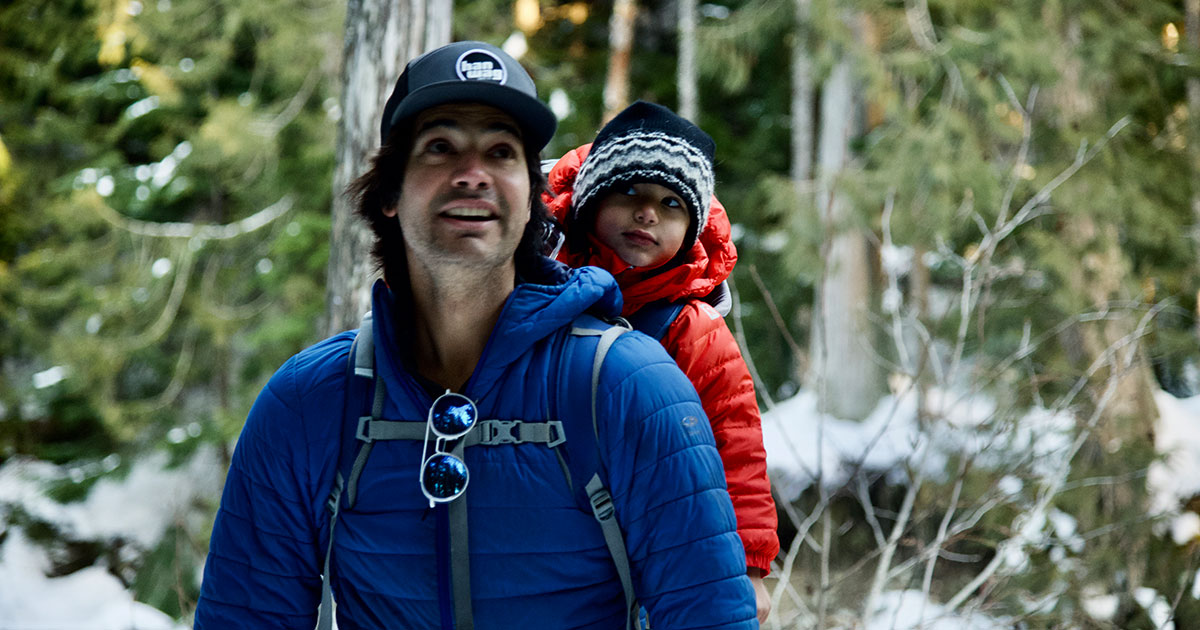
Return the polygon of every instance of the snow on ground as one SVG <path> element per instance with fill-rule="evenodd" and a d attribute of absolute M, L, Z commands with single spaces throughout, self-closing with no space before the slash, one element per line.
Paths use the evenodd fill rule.
<path fill-rule="evenodd" d="M 929 601 L 920 591 L 912 590 L 889 591 L 882 594 L 879 611 L 869 620 L 866 630 L 1007 630 L 1013 627 L 1011 620 L 994 619 L 978 613 L 970 614 L 947 613 L 941 605 Z"/>
<path fill-rule="evenodd" d="M 900 463 L 905 462 L 932 478 L 943 476 L 948 455 L 970 452 L 982 455 L 977 462 L 1001 464 L 1014 452 L 1033 456 L 1036 471 L 1059 460 L 1051 456 L 1068 449 L 1074 421 L 1069 415 L 1038 408 L 1011 422 L 1001 422 L 995 401 L 985 395 L 930 389 L 926 402 L 930 417 L 939 418 L 923 429 L 917 425 L 916 393 L 911 389 L 906 393 L 882 398 L 868 418 L 860 422 L 820 414 L 816 393 L 805 390 L 763 414 L 763 432 L 770 475 L 781 497 L 793 500 L 816 480 L 818 469 L 825 488 L 837 488 L 844 484 L 857 462 L 866 470 L 904 474 Z"/>
<path fill-rule="evenodd" d="M 74 539 L 87 540 L 122 538 L 151 549 L 175 517 L 183 511 L 196 496 L 212 496 L 219 491 L 223 472 L 212 451 L 201 451 L 188 465 L 166 470 L 167 453 L 157 452 L 134 464 L 125 479 L 103 478 L 97 481 L 83 502 L 61 504 L 46 496 L 43 489 L 47 483 L 82 478 L 78 467 L 66 468 L 33 459 L 15 458 L 0 468 L 0 509 L 9 504 L 19 505 L 34 518 L 56 524 Z"/>
<path fill-rule="evenodd" d="M 92 566 L 62 577 L 48 578 L 44 574 L 49 567 L 44 550 L 28 541 L 21 530 L 13 528 L 0 547 L 0 621 L 0 626 L 7 630 L 180 630 L 186 627 L 179 625 L 166 614 L 148 605 L 135 601 L 118 579 L 100 566 Z"/>
<path fill-rule="evenodd" d="M 218 497 L 222 481 L 223 468 L 213 450 L 200 450 L 187 465 L 168 469 L 166 455 L 159 452 L 135 463 L 124 480 L 106 477 L 97 481 L 84 501 L 59 505 L 43 492 L 49 482 L 81 478 L 80 467 L 61 467 L 45 462 L 15 457 L 0 468 L 0 515 L 18 505 L 33 518 L 54 524 L 73 540 L 105 540 L 121 538 L 147 550 L 155 546 L 168 526 L 187 511 L 193 499 Z M 98 564 L 62 577 L 46 578 L 50 564 L 44 549 L 30 542 L 18 528 L 10 528 L 0 548 L 0 617 L 2 630 L 153 630 L 182 628 L 165 614 L 135 600 L 118 579 Z"/>
<path fill-rule="evenodd" d="M 1148 474 L 1147 482 L 1152 491 L 1152 510 L 1157 513 L 1168 513 L 1177 509 L 1180 502 L 1200 493 L 1200 396 L 1183 399 L 1178 399 L 1163 391 L 1159 391 L 1154 395 L 1161 416 L 1155 435 L 1156 451 L 1166 455 L 1163 461 L 1152 464 Z"/>

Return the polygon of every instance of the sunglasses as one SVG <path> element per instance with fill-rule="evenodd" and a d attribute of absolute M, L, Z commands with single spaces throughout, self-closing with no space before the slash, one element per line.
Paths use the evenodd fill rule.
<path fill-rule="evenodd" d="M 429 500 L 431 509 L 436 503 L 452 501 L 463 494 L 469 481 L 469 471 L 464 461 L 445 449 L 446 442 L 464 437 L 477 424 L 478 414 L 475 404 L 467 397 L 448 390 L 433 401 L 428 413 L 426 433 L 422 452 L 423 460 L 420 473 L 420 484 L 422 492 Z M 436 436 L 433 453 L 425 456 L 428 449 L 430 432 Z"/>

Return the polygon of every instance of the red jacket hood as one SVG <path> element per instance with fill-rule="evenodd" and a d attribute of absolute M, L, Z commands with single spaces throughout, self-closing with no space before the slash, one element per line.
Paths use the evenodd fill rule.
<path fill-rule="evenodd" d="M 617 256 L 612 250 L 593 238 L 589 238 L 590 247 L 586 251 L 572 252 L 564 245 L 557 259 L 573 267 L 589 265 L 598 266 L 612 272 L 621 289 L 625 303 L 623 314 L 628 315 L 646 304 L 660 299 L 677 300 L 703 297 L 728 278 L 737 260 L 736 249 L 731 238 L 731 226 L 723 205 L 713 196 L 708 220 L 696 242 L 678 265 L 665 269 L 643 270 L 631 267 Z M 543 199 L 551 212 L 565 229 L 576 229 L 568 220 L 576 176 L 592 145 L 586 144 L 567 153 L 553 167 L 548 176 L 548 192 L 543 194 Z"/>

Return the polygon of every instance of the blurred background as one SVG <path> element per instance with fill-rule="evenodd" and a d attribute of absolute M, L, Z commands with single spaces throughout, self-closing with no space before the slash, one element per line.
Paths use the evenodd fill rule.
<path fill-rule="evenodd" d="M 727 318 L 756 377 L 784 547 L 770 578 L 773 628 L 1200 628 L 1200 123 L 1200 0 L 889 0 L 882 2 L 799 0 L 450 1 L 446 0 L 9 0 L 0 4 L 0 630 L 189 628 L 213 514 L 240 426 L 259 389 L 288 356 L 335 331 L 356 327 L 372 268 L 362 234 L 340 193 L 378 143 L 378 113 L 406 60 L 451 39 L 480 39 L 503 47 L 527 67 L 560 123 L 543 157 L 552 159 L 591 139 L 607 118 L 637 98 L 660 102 L 694 120 L 717 140 L 717 193 L 730 213 L 740 258 L 732 280 L 737 305 Z"/>

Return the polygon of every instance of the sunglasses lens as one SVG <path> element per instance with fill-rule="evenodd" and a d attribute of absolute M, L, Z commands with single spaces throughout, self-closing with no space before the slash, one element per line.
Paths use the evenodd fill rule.
<path fill-rule="evenodd" d="M 435 400 L 429 415 L 434 432 L 444 437 L 456 437 L 466 433 L 475 423 L 477 414 L 474 404 L 464 396 L 453 394 L 445 394 Z"/>
<path fill-rule="evenodd" d="M 468 480 L 468 470 L 466 464 L 460 459 L 449 454 L 437 453 L 430 457 L 425 463 L 422 470 L 421 482 L 426 492 L 436 500 L 446 500 L 453 499 L 464 491 Z"/>

